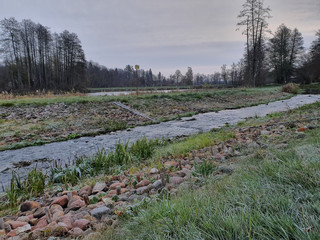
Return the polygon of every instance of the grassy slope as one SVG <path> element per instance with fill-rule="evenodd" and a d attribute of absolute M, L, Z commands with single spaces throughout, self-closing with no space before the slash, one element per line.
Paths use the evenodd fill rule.
<path fill-rule="evenodd" d="M 137 214 L 125 221 L 117 233 L 113 231 L 106 232 L 103 239 L 232 239 L 320 239 L 320 179 L 319 175 L 320 169 L 320 159 L 319 155 L 320 141 L 320 130 L 316 129 L 307 133 L 306 138 L 302 139 L 292 139 L 286 148 L 280 150 L 271 145 L 266 150 L 257 149 L 254 155 L 237 162 L 238 167 L 234 173 L 229 176 L 209 178 L 207 183 L 203 189 L 186 189 L 180 192 L 178 196 L 160 201 L 155 201 L 145 204 L 135 210 Z M 305 112 L 312 110 L 319 112 L 320 104 L 313 104 L 296 111 L 296 120 L 304 116 Z M 287 117 L 281 114 L 276 116 L 281 119 Z"/>

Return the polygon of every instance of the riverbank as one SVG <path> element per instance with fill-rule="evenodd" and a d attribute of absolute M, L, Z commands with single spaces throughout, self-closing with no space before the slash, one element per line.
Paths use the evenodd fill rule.
<path fill-rule="evenodd" d="M 32 199 L 41 204 L 29 211 L 23 211 L 5 218 L 6 223 L 13 227 L 18 219 L 23 222 L 23 226 L 30 225 L 30 229 L 21 232 L 18 237 L 27 237 L 72 236 L 86 235 L 90 239 L 168 239 L 216 238 L 229 239 L 237 236 L 243 239 L 258 238 L 270 238 L 317 239 L 320 233 L 317 208 L 315 204 L 319 201 L 318 193 L 320 184 L 318 174 L 320 167 L 318 154 L 319 150 L 319 122 L 320 104 L 316 103 L 281 113 L 273 113 L 263 117 L 254 116 L 233 126 L 156 146 L 147 157 L 112 169 L 112 174 L 100 174 L 93 178 L 83 174 L 73 186 L 67 183 L 51 186 L 42 197 Z M 46 207 L 60 217 L 51 219 L 44 212 Z M 37 215 L 43 210 L 44 216 Z M 10 234 L 16 233 L 16 227 Z M 87 203 L 85 195 L 90 199 Z"/>
<path fill-rule="evenodd" d="M 117 101 L 143 113 L 160 122 L 177 119 L 186 116 L 190 116 L 201 113 L 238 108 L 255 105 L 272 101 L 289 98 L 292 95 L 280 92 L 280 87 L 267 87 L 269 88 L 245 89 L 227 89 L 191 90 L 187 92 L 179 93 L 162 93 L 133 96 L 102 96 L 90 97 L 81 95 L 77 96 L 53 96 L 46 98 L 36 98 L 38 97 L 3 100 L 0 101 L 0 150 L 16 149 L 25 147 L 42 145 L 48 143 L 68 140 L 86 136 L 95 136 L 138 126 L 146 125 L 152 123 L 149 119 L 135 114 L 119 107 L 112 102 Z"/>

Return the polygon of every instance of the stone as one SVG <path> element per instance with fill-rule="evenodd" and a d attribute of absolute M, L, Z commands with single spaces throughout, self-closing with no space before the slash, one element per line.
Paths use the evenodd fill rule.
<path fill-rule="evenodd" d="M 128 201 L 128 196 L 125 194 L 120 194 L 122 195 L 118 195 L 118 201 Z"/>
<path fill-rule="evenodd" d="M 25 225 L 21 227 L 16 228 L 15 230 L 17 234 L 19 234 L 23 232 L 26 232 L 31 230 L 31 226 L 32 225 L 29 224 Z"/>
<path fill-rule="evenodd" d="M 52 221 L 56 221 L 61 218 L 61 217 L 65 215 L 63 211 L 59 211 L 55 212 L 52 216 Z"/>
<path fill-rule="evenodd" d="M 146 186 L 150 184 L 151 182 L 149 180 L 145 179 L 146 180 L 143 180 L 136 184 L 136 188 L 138 188 Z"/>
<path fill-rule="evenodd" d="M 78 199 L 76 200 L 71 202 L 71 203 L 68 208 L 71 210 L 76 210 L 81 208 L 82 207 L 86 206 L 85 202 L 82 200 Z"/>
<path fill-rule="evenodd" d="M 221 166 L 218 168 L 219 172 L 227 174 L 231 174 L 233 171 L 233 169 L 229 167 L 223 166 Z"/>
<path fill-rule="evenodd" d="M 67 225 L 62 222 L 57 223 L 53 228 L 52 231 L 52 235 L 57 236 L 64 236 L 68 233 L 68 229 Z"/>
<path fill-rule="evenodd" d="M 306 127 L 300 127 L 300 129 L 299 127 L 297 131 L 300 132 L 304 132 L 308 130 Z"/>
<path fill-rule="evenodd" d="M 83 196 L 85 195 L 90 196 L 92 193 L 92 186 L 84 186 L 84 187 L 80 189 L 78 194 L 80 195 L 78 196 Z"/>
<path fill-rule="evenodd" d="M 124 188 L 126 186 L 124 185 L 126 184 L 122 183 L 118 182 L 120 183 L 114 183 L 110 185 L 110 190 L 115 190 L 119 185 L 120 188 Z"/>
<path fill-rule="evenodd" d="M 65 195 L 60 197 L 55 198 L 51 204 L 51 205 L 56 204 L 57 204 L 64 208 L 65 207 L 67 206 L 68 202 L 68 196 Z"/>
<path fill-rule="evenodd" d="M 80 220 L 76 220 L 73 224 L 74 229 L 76 227 L 77 227 L 83 230 L 86 230 L 88 227 L 90 223 L 91 222 L 86 219 L 78 219 Z"/>
<path fill-rule="evenodd" d="M 155 174 L 159 173 L 159 170 L 157 168 L 153 168 L 148 172 L 151 174 Z"/>
<path fill-rule="evenodd" d="M 113 211 L 109 208 L 105 206 L 101 207 L 99 207 L 92 210 L 91 215 L 94 217 L 98 219 L 102 219 L 100 218 L 104 215 L 110 214 L 108 215 L 112 214 Z"/>
<path fill-rule="evenodd" d="M 93 188 L 92 193 L 93 194 L 95 194 L 105 190 L 107 187 L 106 183 L 102 182 L 98 182 L 98 184 L 97 182 Z"/>
<path fill-rule="evenodd" d="M 110 190 L 106 196 L 106 197 L 111 198 L 116 195 L 117 195 L 117 194 L 116 190 Z M 121 188 L 121 193 L 120 191 L 121 194 L 125 193 L 129 191 L 127 188 Z"/>
<path fill-rule="evenodd" d="M 7 237 L 13 237 L 17 236 L 17 232 L 14 230 L 10 231 L 7 235 Z"/>
<path fill-rule="evenodd" d="M 72 237 L 78 237 L 83 235 L 83 230 L 77 227 L 72 229 L 68 232 Z"/>
<path fill-rule="evenodd" d="M 170 177 L 169 182 L 171 184 L 176 185 L 180 184 L 185 180 L 181 177 Z"/>
<path fill-rule="evenodd" d="M 104 201 L 105 206 L 109 208 L 113 208 L 114 204 L 114 202 L 111 198 L 105 197 L 106 198 L 102 198 L 103 203 Z"/>
<path fill-rule="evenodd" d="M 35 219 L 36 218 L 40 218 L 44 216 L 45 214 L 44 208 L 40 207 L 42 208 L 39 208 L 35 211 L 33 215 Z M 60 204 L 59 206 L 61 207 Z"/>
<path fill-rule="evenodd" d="M 261 133 L 262 136 L 266 136 L 270 134 L 270 132 L 265 130 L 262 130 Z"/>
<path fill-rule="evenodd" d="M 148 193 L 152 186 L 151 183 L 149 187 L 149 185 L 147 186 L 141 187 L 136 190 L 136 193 L 139 195 L 141 195 L 145 193 Z"/>
<path fill-rule="evenodd" d="M 1 237 L 6 235 L 6 233 L 5 229 L 0 229 L 0 240 L 1 238 Z"/>
<path fill-rule="evenodd" d="M 50 206 L 50 210 L 52 214 L 56 213 L 57 212 L 63 211 L 63 209 L 60 205 L 56 204 L 54 204 Z"/>
<path fill-rule="evenodd" d="M 27 222 L 16 221 L 12 221 L 11 220 L 10 225 L 13 230 L 19 227 L 20 227 L 24 226 L 28 224 Z"/>
<path fill-rule="evenodd" d="M 179 164 L 177 162 L 173 161 L 168 161 L 164 163 L 164 166 L 167 167 L 175 167 Z"/>
<path fill-rule="evenodd" d="M 73 225 L 73 221 L 74 222 L 71 214 L 69 213 L 60 218 L 59 219 L 58 221 L 64 223 L 68 229 L 68 230 L 72 229 Z"/>
<path fill-rule="evenodd" d="M 160 189 L 162 186 L 162 181 L 160 180 L 155 181 L 152 185 L 152 187 L 156 189 Z"/>
<path fill-rule="evenodd" d="M 27 216 L 22 216 L 18 218 L 17 217 L 16 221 L 25 222 L 27 222 L 28 224 L 29 220 L 29 217 Z"/>
<path fill-rule="evenodd" d="M 45 217 L 41 218 L 34 228 L 33 229 L 33 230 L 36 229 L 42 228 L 48 225 L 48 223 Z"/>
<path fill-rule="evenodd" d="M 23 212 L 25 212 L 36 208 L 40 208 L 41 207 L 40 203 L 33 201 L 26 201 L 22 203 L 20 207 L 20 211 Z"/>
<path fill-rule="evenodd" d="M 29 220 L 29 223 L 33 226 L 35 226 L 39 221 L 40 220 L 36 218 L 32 218 L 34 219 Z"/>

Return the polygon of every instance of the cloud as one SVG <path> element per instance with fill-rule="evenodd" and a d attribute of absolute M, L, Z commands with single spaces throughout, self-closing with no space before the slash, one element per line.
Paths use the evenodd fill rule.
<path fill-rule="evenodd" d="M 0 0 L 2 17 L 16 17 L 19 21 L 23 19 L 29 19 L 47 26 L 54 32 L 61 32 L 65 29 L 77 33 L 80 38 L 88 60 L 92 60 L 109 67 L 124 67 L 127 63 L 132 65 L 139 63 L 147 68 L 153 68 L 157 71 L 167 72 L 171 69 L 191 67 L 196 67 L 200 70 L 232 63 L 237 62 L 243 53 L 245 37 L 239 31 L 235 32 L 238 14 L 244 0 L 112 0 L 54 0 Z M 285 23 L 289 27 L 297 27 L 310 42 L 314 33 L 319 28 L 320 0 L 265 0 L 265 5 L 271 7 L 273 17 L 270 21 L 270 27 L 274 32 L 281 23 Z"/>

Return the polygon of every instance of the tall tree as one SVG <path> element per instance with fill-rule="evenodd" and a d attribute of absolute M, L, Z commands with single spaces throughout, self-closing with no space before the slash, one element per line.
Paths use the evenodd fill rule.
<path fill-rule="evenodd" d="M 185 80 L 185 84 L 188 85 L 192 85 L 193 83 L 193 72 L 191 67 L 188 67 L 188 69 L 186 73 Z"/>
<path fill-rule="evenodd" d="M 240 20 L 237 25 L 240 27 L 244 27 L 242 34 L 246 36 L 246 52 L 245 56 L 246 62 L 246 68 L 248 80 L 248 85 L 254 86 L 263 84 L 263 64 L 265 55 L 264 38 L 266 31 L 268 31 L 268 25 L 267 21 L 270 17 L 270 8 L 263 6 L 263 0 L 246 0 L 244 4 L 242 5 L 242 9 L 238 17 Z"/>
<path fill-rule="evenodd" d="M 283 24 L 279 26 L 279 27 L 275 33 L 273 38 L 270 39 L 269 44 L 268 52 L 269 58 L 269 64 L 271 68 L 278 83 L 284 83 L 289 81 L 298 65 L 299 56 L 303 53 L 303 39 L 301 33 L 296 29 L 292 30 L 287 27 Z"/>

